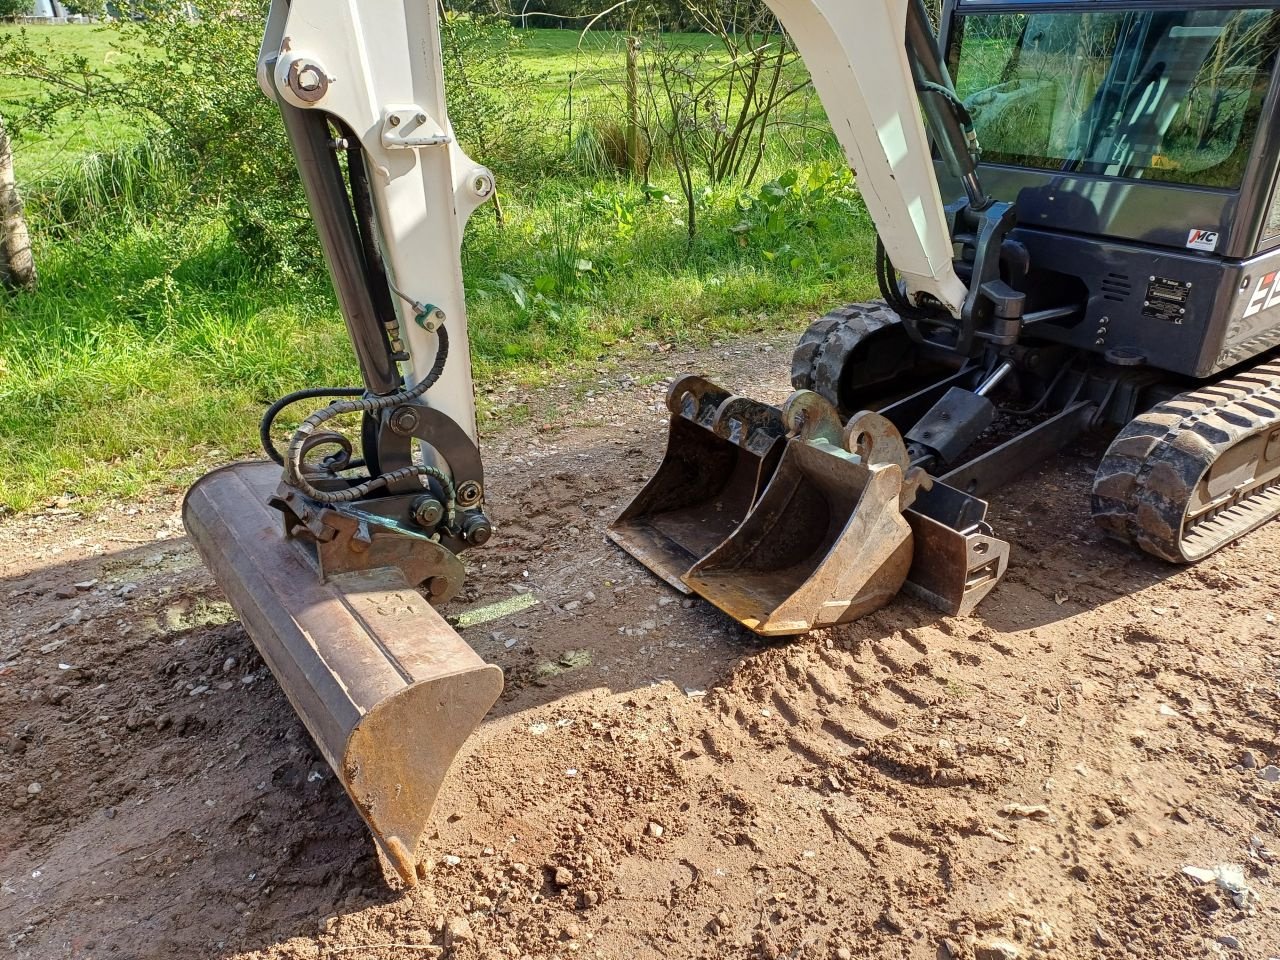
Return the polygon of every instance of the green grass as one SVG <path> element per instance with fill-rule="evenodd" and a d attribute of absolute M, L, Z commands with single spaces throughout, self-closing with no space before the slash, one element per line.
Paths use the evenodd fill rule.
<path fill-rule="evenodd" d="M 125 114 L 95 112 L 83 121 L 69 119 L 49 134 L 35 133 L 19 137 L 15 147 L 15 168 L 20 182 L 29 182 L 57 175 L 87 153 L 107 151 L 137 139 L 139 131 Z M 0 24 L 0 38 L 24 31 L 35 43 L 56 45 L 57 49 L 83 57 L 91 68 L 110 72 L 112 65 L 125 55 L 114 47 L 116 40 L 114 32 L 105 27 L 93 25 L 19 26 Z M 10 115 L 14 106 L 37 93 L 37 85 L 30 81 L 12 78 L 0 78 L 0 116 Z"/>
<path fill-rule="evenodd" d="M 65 148 L 22 141 L 17 150 L 56 173 L 36 179 L 32 197 L 41 281 L 38 293 L 0 300 L 0 507 L 22 510 L 63 495 L 94 502 L 185 482 L 210 465 L 255 451 L 257 417 L 271 399 L 300 386 L 351 384 L 357 374 L 327 279 L 318 272 L 292 274 L 251 264 L 216 215 L 173 223 L 148 216 L 174 179 L 163 156 L 142 149 L 100 153 L 81 130 L 69 129 Z M 801 328 L 815 309 L 873 294 L 873 236 L 869 222 L 830 136 L 770 143 L 760 181 L 750 190 L 729 183 L 699 200 L 699 236 L 690 244 L 673 172 L 655 170 L 656 193 L 617 176 L 586 177 L 560 156 L 549 156 L 545 175 L 517 173 L 503 181 L 505 228 L 486 207 L 474 216 L 463 251 L 474 361 L 478 383 L 525 384 L 563 378 L 576 364 L 625 364 L 654 341 L 688 345 L 762 326 Z M 573 32 L 531 30 L 520 53 L 541 76 L 536 108 L 552 126 L 564 122 L 569 75 L 623 70 L 607 36 L 583 54 Z M 100 35 L 66 27 L 66 40 L 105 56 Z M 17 93 L 0 82 L 0 104 Z M 780 176 L 784 186 L 762 191 L 763 183 Z"/>

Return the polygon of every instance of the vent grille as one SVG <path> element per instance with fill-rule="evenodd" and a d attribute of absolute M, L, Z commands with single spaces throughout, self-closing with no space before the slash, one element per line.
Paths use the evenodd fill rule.
<path fill-rule="evenodd" d="M 1115 273 L 1108 273 L 1100 283 L 1103 295 L 1103 299 L 1115 302 L 1122 302 L 1128 299 L 1132 292 L 1132 282 L 1127 275 Z"/>

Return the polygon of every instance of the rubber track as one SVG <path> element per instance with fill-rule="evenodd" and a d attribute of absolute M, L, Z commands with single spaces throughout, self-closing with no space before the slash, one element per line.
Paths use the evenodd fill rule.
<path fill-rule="evenodd" d="M 813 323 L 802 336 L 793 354 L 792 367 L 792 384 L 795 389 L 814 390 L 839 408 L 839 395 L 842 375 L 848 360 L 859 343 L 872 334 L 886 327 L 900 322 L 898 315 L 882 302 L 870 302 L 850 305 L 833 310 Z"/>
<path fill-rule="evenodd" d="M 1184 518 L 1199 483 L 1218 458 L 1238 444 L 1254 436 L 1280 428 L 1280 360 L 1271 360 L 1235 377 L 1186 392 L 1134 419 L 1114 440 L 1097 470 L 1091 502 L 1094 518 L 1106 534 L 1174 563 L 1195 562 L 1280 514 L 1280 483 L 1271 483 L 1184 531 Z"/>

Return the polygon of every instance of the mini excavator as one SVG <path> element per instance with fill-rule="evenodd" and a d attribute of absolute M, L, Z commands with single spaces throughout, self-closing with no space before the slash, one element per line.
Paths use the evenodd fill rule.
<path fill-rule="evenodd" d="M 673 381 L 667 454 L 643 490 L 609 529 L 614 541 L 677 590 L 699 596 L 761 636 L 787 636 L 851 621 L 907 592 L 949 615 L 967 615 L 1006 573 L 1010 547 L 987 525 L 985 497 L 1090 430 L 1115 435 L 1094 479 L 1091 511 L 1105 534 L 1171 563 L 1194 563 L 1280 514 L 1280 3 L 1240 0 L 946 0 L 936 29 L 922 0 L 767 0 L 803 55 L 877 230 L 880 301 L 845 306 L 819 319 L 800 338 L 790 369 L 795 393 L 779 408 L 738 395 L 696 375 Z M 358 388 L 301 390 L 272 405 L 262 423 L 267 462 L 230 465 L 196 482 L 183 507 L 191 538 L 399 877 L 415 883 L 417 847 L 450 762 L 501 692 L 502 671 L 483 662 L 434 610 L 463 587 L 462 552 L 492 537 L 475 423 L 459 245 L 467 218 L 495 192 L 494 176 L 461 151 L 446 113 L 436 4 L 395 0 L 273 0 L 257 70 L 261 88 L 279 106 L 363 380 Z M 270 427 L 284 408 L 307 401 L 320 405 L 278 450 Z M 341 416 L 359 417 L 359 447 L 333 424 Z"/>

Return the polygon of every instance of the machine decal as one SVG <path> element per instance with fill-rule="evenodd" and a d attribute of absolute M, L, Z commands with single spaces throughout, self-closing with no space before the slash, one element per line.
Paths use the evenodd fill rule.
<path fill-rule="evenodd" d="M 1152 277 L 1145 294 L 1142 312 L 1143 316 L 1181 325 L 1187 313 L 1187 305 L 1192 287 L 1192 283 L 1161 277 Z"/>
<path fill-rule="evenodd" d="M 1275 282 L 1280 273 L 1273 271 L 1263 277 L 1249 301 L 1243 316 L 1246 320 L 1264 310 L 1280 304 L 1280 286 Z"/>
<path fill-rule="evenodd" d="M 1194 229 L 1190 231 L 1186 246 L 1190 249 L 1201 250 L 1211 252 L 1215 251 L 1219 241 L 1219 232 L 1200 229 Z"/>

